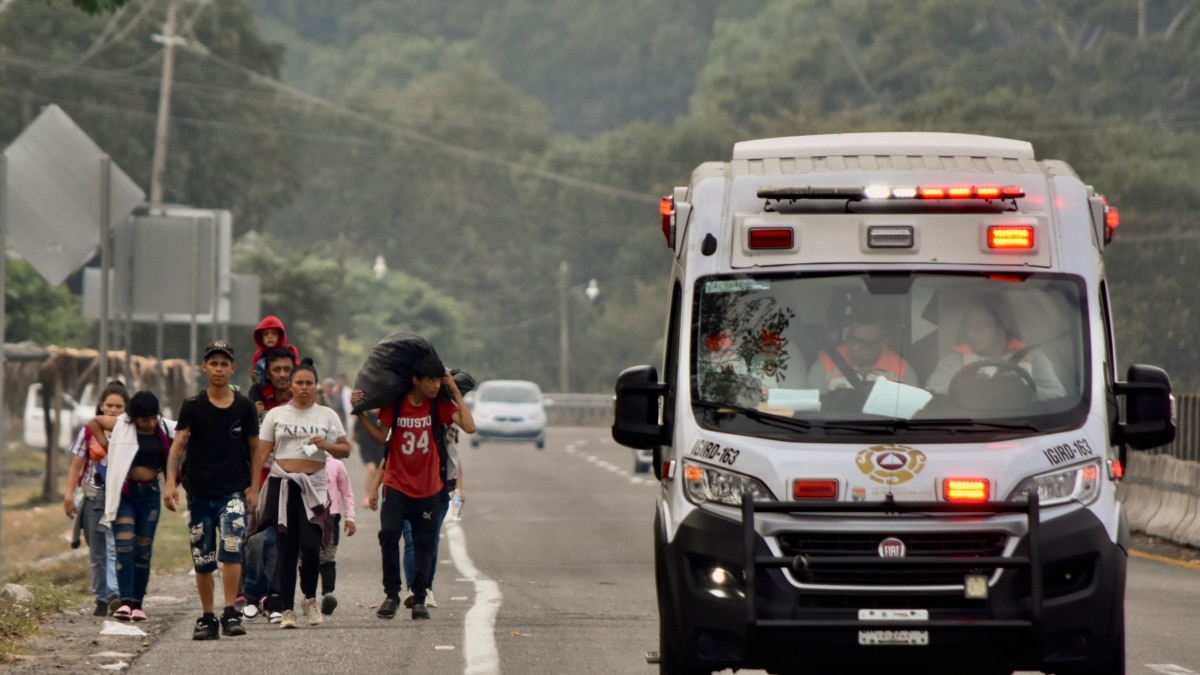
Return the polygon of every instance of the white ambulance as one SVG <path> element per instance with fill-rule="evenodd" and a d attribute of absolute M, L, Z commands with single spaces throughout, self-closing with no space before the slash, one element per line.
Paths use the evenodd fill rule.
<path fill-rule="evenodd" d="M 1029 142 L 944 133 L 863 133 L 754 140 L 735 144 L 731 161 L 704 163 L 662 205 L 662 230 L 672 254 L 671 292 L 661 375 L 653 365 L 629 368 L 617 379 L 613 438 L 626 446 L 652 449 L 661 492 L 654 521 L 661 673 L 704 673 L 729 668 L 759 668 L 774 673 L 996 674 L 1023 671 L 1124 674 L 1124 600 L 1129 525 L 1115 494 L 1127 448 L 1144 449 L 1168 443 L 1175 434 L 1169 378 L 1160 368 L 1134 365 L 1119 382 L 1102 254 L 1117 228 L 1118 214 L 1064 162 L 1037 159 Z"/>

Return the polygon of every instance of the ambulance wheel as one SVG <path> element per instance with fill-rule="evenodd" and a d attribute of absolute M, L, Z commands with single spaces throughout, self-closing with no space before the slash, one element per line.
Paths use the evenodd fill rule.
<path fill-rule="evenodd" d="M 1056 675 L 1126 675 L 1126 660 L 1124 616 L 1124 603 L 1122 598 L 1115 609 L 1113 623 L 1113 632 L 1102 644 L 1110 645 L 1109 652 L 1101 663 L 1096 668 L 1064 669 L 1054 671 Z"/>
<path fill-rule="evenodd" d="M 666 593 L 668 582 L 660 560 L 656 560 L 656 575 L 660 621 L 659 675 L 710 675 L 712 671 L 700 669 L 690 664 L 676 629 L 678 623 L 675 617 L 672 603 Z"/>

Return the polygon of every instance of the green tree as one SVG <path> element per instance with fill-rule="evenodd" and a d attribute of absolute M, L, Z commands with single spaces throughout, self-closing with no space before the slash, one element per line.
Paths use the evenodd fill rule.
<path fill-rule="evenodd" d="M 283 49 L 264 41 L 257 33 L 250 11 L 241 0 L 216 0 L 184 9 L 179 26 L 193 48 L 177 48 L 165 188 L 167 201 L 233 210 L 238 231 L 259 227 L 266 214 L 286 201 L 296 185 L 295 138 L 287 133 L 299 119 L 295 100 L 282 100 L 273 89 L 259 83 L 253 75 L 278 77 Z M 150 38 L 161 29 L 163 17 L 159 5 L 147 5 L 147 12 L 127 12 L 110 20 L 115 28 L 106 33 L 106 20 L 44 2 L 19 2 L 9 7 L 0 26 L 0 133 L 0 143 L 7 144 L 36 117 L 38 106 L 57 103 L 137 182 L 148 189 L 157 115 L 161 48 Z"/>
<path fill-rule="evenodd" d="M 5 309 L 6 313 L 5 342 L 33 341 L 42 344 L 52 344 L 64 347 L 81 347 L 90 346 L 97 336 L 93 325 L 82 318 L 81 301 L 79 297 L 71 295 L 65 286 L 51 287 L 27 261 L 10 258 L 6 267 Z"/>

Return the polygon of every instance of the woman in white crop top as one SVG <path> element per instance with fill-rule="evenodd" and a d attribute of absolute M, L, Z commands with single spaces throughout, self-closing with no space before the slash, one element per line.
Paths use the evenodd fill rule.
<path fill-rule="evenodd" d="M 277 570 L 283 615 L 280 624 L 281 628 L 297 628 L 297 618 L 293 610 L 298 565 L 300 570 L 301 612 L 309 626 L 319 625 L 323 619 L 316 600 L 322 542 L 332 535 L 325 464 L 327 457 L 346 458 L 351 451 L 340 418 L 334 410 L 316 403 L 318 375 L 310 360 L 306 359 L 292 370 L 290 384 L 293 397 L 290 404 L 270 409 L 260 424 L 259 443 L 252 462 L 252 486 L 247 495 L 247 506 L 256 512 L 260 526 L 277 526 Z M 259 485 L 263 463 L 274 453 L 266 485 Z"/>

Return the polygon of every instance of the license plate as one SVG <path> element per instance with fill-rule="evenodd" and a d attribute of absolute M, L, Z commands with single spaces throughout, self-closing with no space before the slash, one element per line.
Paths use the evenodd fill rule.
<path fill-rule="evenodd" d="M 929 631 L 915 630 L 859 630 L 858 635 L 858 641 L 860 645 L 870 646 L 875 645 L 893 645 L 924 646 L 929 644 Z"/>

